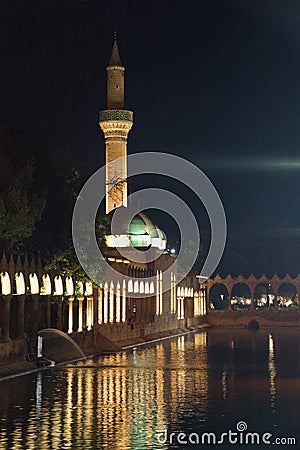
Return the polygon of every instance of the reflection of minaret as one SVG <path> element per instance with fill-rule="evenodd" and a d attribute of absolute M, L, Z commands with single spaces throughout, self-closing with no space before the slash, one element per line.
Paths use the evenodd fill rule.
<path fill-rule="evenodd" d="M 112 163 L 106 170 L 106 213 L 122 205 L 127 207 L 127 169 L 126 158 L 121 162 L 113 162 L 119 158 L 127 156 L 127 137 L 133 123 L 133 112 L 124 109 L 124 73 L 125 69 L 121 62 L 118 47 L 117 41 L 115 36 L 112 52 L 107 69 L 107 110 L 101 111 L 99 124 L 104 134 L 106 149 L 106 164 Z"/>

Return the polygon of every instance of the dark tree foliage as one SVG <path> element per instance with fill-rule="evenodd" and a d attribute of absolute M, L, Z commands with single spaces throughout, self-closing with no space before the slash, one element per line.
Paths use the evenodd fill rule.
<path fill-rule="evenodd" d="M 51 270 L 55 269 L 60 271 L 63 275 L 70 276 L 76 274 L 76 280 L 88 280 L 88 278 L 81 266 L 75 252 L 72 239 L 70 239 L 50 258 L 46 268 Z M 110 219 L 101 208 L 96 218 L 95 229 L 96 239 L 100 250 L 104 255 L 105 245 L 105 235 L 109 234 L 110 226 Z M 100 275 L 104 282 L 105 271 L 103 268 Z M 98 275 L 101 268 L 99 264 L 95 269 Z M 84 251 L 83 259 L 88 260 L 88 256 Z M 88 241 L 90 237 L 87 233 L 86 240 Z M 85 227 L 90 231 L 90 226 Z M 90 267 L 91 273 L 93 272 L 93 268 Z"/>
<path fill-rule="evenodd" d="M 40 252 L 44 264 L 50 269 L 59 269 L 61 273 L 68 275 L 76 274 L 78 278 L 87 279 L 78 261 L 73 247 L 72 234 L 72 215 L 76 199 L 87 176 L 82 176 L 70 150 L 65 149 L 53 150 L 42 144 L 36 136 L 25 130 L 15 130 L 2 127 L 0 131 L 0 246 L 8 252 L 33 253 Z M 104 212 L 100 210 L 96 222 L 95 227 L 98 244 L 102 250 L 105 243 L 105 235 L 109 228 L 109 221 Z"/>
<path fill-rule="evenodd" d="M 45 209 L 46 201 L 45 189 L 41 187 L 39 190 L 36 176 L 37 172 L 35 153 L 35 143 L 32 142 L 27 132 L 14 131 L 0 128 L 0 241 L 1 247 L 11 251 L 22 250 L 35 231 L 37 224 L 40 220 Z"/>
<path fill-rule="evenodd" d="M 44 189 L 46 193 L 46 205 L 45 210 L 38 227 L 31 240 L 31 246 L 36 250 L 40 250 L 42 254 L 47 261 L 51 260 L 56 253 L 68 248 L 71 240 L 71 226 L 72 214 L 76 199 L 81 187 L 82 181 L 82 176 L 74 161 L 72 153 L 64 148 L 58 151 L 46 152 L 37 155 L 41 189 Z"/>
<path fill-rule="evenodd" d="M 33 252 L 40 251 L 43 256 L 51 259 L 58 250 L 68 247 L 71 236 L 71 222 L 72 212 L 76 197 L 81 185 L 81 176 L 70 152 L 66 150 L 52 151 L 42 144 L 36 136 L 26 130 L 9 129 L 2 127 L 0 131 L 0 243 L 1 247 L 13 252 L 25 250 Z"/>

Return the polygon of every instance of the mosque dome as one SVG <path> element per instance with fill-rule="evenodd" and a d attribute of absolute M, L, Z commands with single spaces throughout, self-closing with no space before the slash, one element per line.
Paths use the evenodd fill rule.
<path fill-rule="evenodd" d="M 135 215 L 128 226 L 124 224 L 118 224 L 118 234 L 110 235 L 106 235 L 106 243 L 107 247 L 136 247 L 143 248 L 153 247 L 162 250 L 166 249 L 166 239 L 165 235 L 160 228 L 153 223 L 145 213 L 141 212 Z M 114 211 L 111 211 L 108 215 L 111 221 Z M 120 208 L 124 208 L 122 205 Z"/>

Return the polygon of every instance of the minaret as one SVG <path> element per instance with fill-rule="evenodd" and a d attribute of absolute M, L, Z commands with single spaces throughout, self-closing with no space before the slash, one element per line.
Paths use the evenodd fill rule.
<path fill-rule="evenodd" d="M 133 124 L 133 112 L 124 109 L 124 73 L 125 69 L 121 62 L 118 47 L 117 40 L 115 35 L 113 47 L 107 70 L 107 110 L 100 111 L 100 116 L 99 125 L 104 134 L 106 150 L 106 164 L 110 163 L 121 157 L 125 157 L 122 163 L 116 162 L 106 169 L 106 213 L 122 205 L 127 207 L 127 164 L 126 160 L 127 152 L 127 136 Z"/>

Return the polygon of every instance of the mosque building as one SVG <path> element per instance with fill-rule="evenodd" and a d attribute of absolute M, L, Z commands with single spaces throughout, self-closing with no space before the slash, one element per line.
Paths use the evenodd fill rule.
<path fill-rule="evenodd" d="M 127 140 L 128 134 L 133 125 L 133 112 L 128 110 L 124 109 L 124 88 L 125 82 L 124 78 L 125 68 L 121 61 L 117 41 L 115 37 L 111 56 L 107 68 L 107 109 L 100 112 L 100 117 L 99 124 L 105 139 L 106 163 L 106 213 L 109 214 L 117 208 L 127 206 Z M 146 247 L 158 248 L 163 251 L 166 247 L 166 240 L 164 234 L 144 213 L 139 213 L 133 219 L 130 224 L 129 229 L 120 230 L 120 234 L 107 236 L 106 242 L 108 247 L 137 247 L 141 248 Z"/>
<path fill-rule="evenodd" d="M 127 345 L 134 345 L 194 329 L 208 322 L 212 325 L 249 326 L 253 321 L 268 326 L 275 323 L 279 326 L 300 326 L 299 311 L 300 273 L 294 280 L 288 275 L 281 279 L 276 275 L 269 279 L 264 275 L 259 278 L 227 275 L 224 279 L 218 275 L 199 284 L 196 276 L 188 274 L 180 283 L 173 264 L 176 257 L 167 251 L 165 234 L 142 211 L 133 216 L 128 226 L 121 222 L 116 231 L 107 233 L 104 254 L 109 269 L 113 268 L 116 275 L 112 277 L 108 269 L 102 285 L 94 286 L 91 280 L 78 280 L 76 274 L 68 275 L 45 269 L 39 259 L 4 254 L 0 260 L 0 367 L 12 362 L 36 361 L 36 355 L 45 350 L 37 338 L 46 329 L 71 338 L 89 355 L 105 351 L 115 351 Z M 121 62 L 116 38 L 107 69 L 107 109 L 100 112 L 100 127 L 104 134 L 106 157 L 106 218 L 110 223 L 115 213 L 130 210 L 127 200 L 127 137 L 133 125 L 133 112 L 124 108 L 124 77 L 125 69 Z M 56 361 L 58 356 L 64 361 L 71 359 L 69 349 L 63 355 L 61 343 L 45 339 L 52 358 Z M 288 284 L 294 286 L 295 292 L 291 298 L 283 293 L 282 288 Z M 259 294 L 258 288 L 263 285 L 268 287 L 264 294 Z M 249 289 L 247 294 L 237 290 L 241 285 Z M 154 258 L 145 258 L 150 249 Z M 223 293 L 214 292 L 223 285 Z M 139 260 L 134 259 L 138 249 L 140 256 Z"/>
<path fill-rule="evenodd" d="M 177 328 L 177 319 L 184 319 L 184 295 L 177 299 L 176 282 L 176 272 L 171 272 L 168 291 L 163 293 L 163 272 L 174 263 L 175 255 L 169 254 L 166 250 L 167 241 L 164 232 L 150 220 L 144 212 L 140 212 L 134 216 L 129 225 L 119 224 L 118 234 L 107 234 L 106 239 L 106 248 L 105 253 L 108 261 L 119 273 L 133 278 L 132 282 L 128 282 L 127 288 L 128 298 L 133 291 L 135 297 L 127 302 L 126 313 L 127 319 L 132 323 L 148 322 L 154 323 L 157 318 L 161 316 L 170 323 L 168 327 Z M 110 222 L 115 211 L 127 207 L 127 141 L 128 135 L 133 125 L 133 112 L 124 108 L 125 75 L 125 68 L 121 61 L 116 36 L 107 68 L 107 109 L 100 112 L 99 124 L 105 139 L 106 165 L 106 212 Z M 152 262 L 147 262 L 147 258 L 142 262 L 134 262 L 133 252 L 137 249 L 141 252 L 150 248 L 155 257 Z M 105 282 L 104 297 L 108 299 L 113 297 L 117 286 L 121 286 L 122 279 Z M 118 297 L 115 301 L 115 311 L 122 309 L 122 301 Z M 118 249 L 126 249 L 127 259 L 121 258 Z M 116 317 L 107 318 L 104 313 L 103 322 L 115 321 Z M 155 278 L 155 283 L 146 280 Z M 192 289 L 189 289 L 190 297 L 192 297 Z M 122 311 L 116 315 L 121 318 Z M 110 311 L 107 306 L 104 311 Z M 192 310 L 189 316 L 193 315 Z"/>
<path fill-rule="evenodd" d="M 104 255 L 109 267 L 115 269 L 116 275 L 113 279 L 109 276 L 104 277 L 104 282 L 98 286 L 94 286 L 91 281 L 83 281 L 76 278 L 76 274 L 70 275 L 59 273 L 59 270 L 46 271 L 39 258 L 7 257 L 4 251 L 0 264 L 0 364 L 13 361 L 34 360 L 38 333 L 45 329 L 57 330 L 57 332 L 68 334 L 90 355 L 100 350 L 105 343 L 107 350 L 111 350 L 110 343 L 120 348 L 127 342 L 143 342 L 162 336 L 166 336 L 178 333 L 183 329 L 194 327 L 205 320 L 207 310 L 205 293 L 194 276 L 187 276 L 178 286 L 176 271 L 172 269 L 176 256 L 166 251 L 167 241 L 164 233 L 143 211 L 134 215 L 128 226 L 122 223 L 118 225 L 117 234 L 107 233 Z M 107 109 L 100 112 L 99 124 L 105 139 L 106 163 L 106 219 L 110 222 L 117 211 L 127 210 L 127 137 L 133 125 L 133 112 L 124 108 L 124 77 L 125 69 L 121 61 L 116 38 L 107 69 Z M 57 341 L 52 344 L 53 355 L 57 355 Z M 141 258 L 137 262 L 133 256 L 138 249 Z M 145 258 L 150 249 L 154 258 Z"/>

